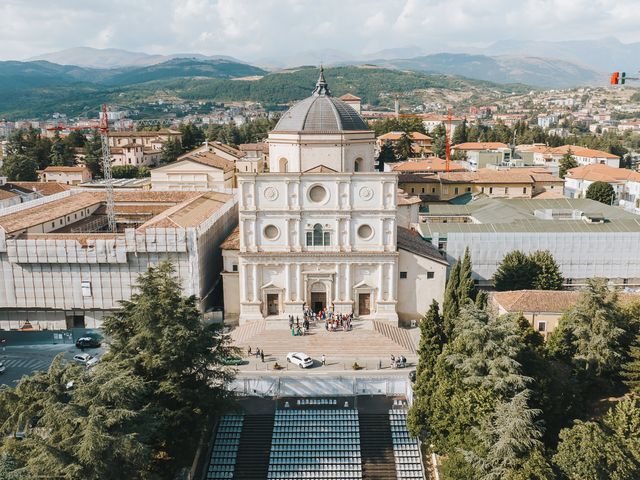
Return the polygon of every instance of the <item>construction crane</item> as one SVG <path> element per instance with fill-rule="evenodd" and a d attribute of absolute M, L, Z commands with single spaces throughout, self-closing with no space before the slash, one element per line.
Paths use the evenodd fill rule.
<path fill-rule="evenodd" d="M 99 126 L 102 148 L 102 160 L 103 174 L 106 196 L 106 208 L 108 231 L 112 232 L 116 232 L 115 208 L 113 182 L 109 143 L 108 134 L 109 130 L 108 121 L 107 108 L 106 104 L 103 104 L 102 111 L 102 117 L 100 120 L 100 128 Z"/>

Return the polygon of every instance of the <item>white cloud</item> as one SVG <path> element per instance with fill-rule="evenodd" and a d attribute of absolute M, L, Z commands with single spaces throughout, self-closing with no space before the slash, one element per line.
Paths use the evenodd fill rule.
<path fill-rule="evenodd" d="M 355 55 L 370 51 L 413 45 L 430 50 L 452 50 L 484 45 L 505 39 L 532 40 L 562 40 L 616 36 L 625 42 L 640 41 L 638 0 L 281 0 L 107 0 L 88 3 L 77 0 L 1 0 L 0 5 L 0 59 L 20 59 L 46 52 L 77 46 L 111 47 L 154 53 L 194 52 L 209 54 L 226 54 L 249 59 L 285 56 L 302 51 L 336 50 Z"/>

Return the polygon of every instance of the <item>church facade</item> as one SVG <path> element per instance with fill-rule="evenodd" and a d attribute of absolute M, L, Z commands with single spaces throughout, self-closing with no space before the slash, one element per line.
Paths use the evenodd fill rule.
<path fill-rule="evenodd" d="M 317 311 L 327 307 L 341 313 L 354 312 L 355 316 L 398 323 L 398 285 L 399 277 L 397 177 L 395 173 L 381 173 L 374 169 L 375 136 L 355 110 L 341 100 L 332 97 L 322 71 L 312 96 L 299 102 L 283 115 L 269 137 L 269 173 L 239 173 L 237 177 L 239 200 L 239 227 L 235 235 L 235 246 L 223 251 L 227 274 L 223 274 L 225 304 L 238 302 L 239 324 L 262 319 L 286 319 L 289 315 L 300 316 L 304 306 Z M 429 252 L 439 277 L 446 275 L 446 263 L 436 252 Z"/>

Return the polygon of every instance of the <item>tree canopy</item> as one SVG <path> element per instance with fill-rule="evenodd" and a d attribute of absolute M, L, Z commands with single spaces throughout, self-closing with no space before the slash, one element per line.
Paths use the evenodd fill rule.
<path fill-rule="evenodd" d="M 592 183 L 591 183 L 587 189 L 585 196 L 588 199 L 594 200 L 604 204 L 611 205 L 615 198 L 615 192 L 613 188 L 609 183 L 601 181 L 597 181 Z"/>

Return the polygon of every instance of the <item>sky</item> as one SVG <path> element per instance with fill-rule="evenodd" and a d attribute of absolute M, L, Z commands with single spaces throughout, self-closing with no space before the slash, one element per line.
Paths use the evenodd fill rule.
<path fill-rule="evenodd" d="M 467 51 L 502 40 L 579 40 L 614 36 L 626 43 L 640 41 L 640 0 L 107 0 L 82 1 L 72 0 L 0 0 L 0 60 L 22 60 L 36 55 L 74 47 L 116 48 L 160 54 L 191 53 L 230 55 L 247 61 L 272 58 L 308 51 L 337 50 L 355 56 L 391 48 L 415 46 L 431 51 Z"/>

